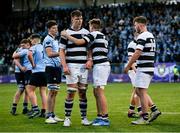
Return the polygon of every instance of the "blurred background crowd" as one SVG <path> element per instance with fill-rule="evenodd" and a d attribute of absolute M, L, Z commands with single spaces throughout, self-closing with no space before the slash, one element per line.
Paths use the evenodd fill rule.
<path fill-rule="evenodd" d="M 133 2 L 128 3 L 110 4 L 106 5 L 96 6 L 92 6 L 84 8 L 79 8 L 83 13 L 84 27 L 88 29 L 88 21 L 93 18 L 100 18 L 102 21 L 102 31 L 108 39 L 109 43 L 109 52 L 108 56 L 112 64 L 116 64 L 114 65 L 120 67 L 122 71 L 122 65 L 127 61 L 127 47 L 129 43 L 133 40 L 133 17 L 140 15 L 143 15 L 147 17 L 149 21 L 148 26 L 148 30 L 153 33 L 156 39 L 157 48 L 156 49 L 156 62 L 173 62 L 180 63 L 180 3 L 175 4 L 157 3 L 147 3 L 143 2 L 139 3 Z M 21 39 L 29 37 L 33 33 L 38 33 L 42 36 L 42 40 L 46 36 L 47 32 L 45 24 L 48 20 L 53 19 L 58 22 L 59 29 L 59 33 L 64 29 L 70 26 L 70 12 L 75 8 L 68 8 L 64 9 L 60 8 L 39 8 L 34 10 L 30 10 L 26 12 L 14 12 L 14 14 L 10 15 L 6 21 L 2 24 L 0 26 L 0 65 L 12 66 L 12 60 L 11 56 L 14 51 L 18 46 Z"/>

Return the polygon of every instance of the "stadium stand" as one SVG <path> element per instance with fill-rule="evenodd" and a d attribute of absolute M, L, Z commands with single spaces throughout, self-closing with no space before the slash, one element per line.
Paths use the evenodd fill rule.
<path fill-rule="evenodd" d="M 153 33 L 156 38 L 157 45 L 156 56 L 156 62 L 180 62 L 180 16 L 179 12 L 180 7 L 180 3 L 175 4 L 155 3 L 142 3 L 130 2 L 130 3 L 111 5 L 107 5 L 92 7 L 82 8 L 81 10 L 84 15 L 84 27 L 88 28 L 88 23 L 87 23 L 90 19 L 98 17 L 103 21 L 102 31 L 108 39 L 109 43 L 109 53 L 108 55 L 111 62 L 117 64 L 119 67 L 119 63 L 125 63 L 127 60 L 127 46 L 129 42 L 133 39 L 133 34 L 132 21 L 133 17 L 139 15 L 143 15 L 150 19 L 148 26 L 149 31 Z M 50 19 L 55 19 L 58 23 L 59 28 L 59 32 L 69 26 L 70 18 L 69 14 L 74 9 L 66 8 L 68 9 L 54 8 L 44 8 L 40 9 L 26 12 L 21 11 L 17 12 L 13 12 L 9 15 L 4 24 L 0 24 L 0 43 L 1 41 L 0 50 L 0 58 L 1 64 L 12 66 L 12 60 L 11 56 L 13 52 L 17 47 L 21 39 L 25 37 L 29 37 L 29 35 L 35 32 L 40 34 L 44 38 L 47 33 L 45 27 L 45 22 Z"/>

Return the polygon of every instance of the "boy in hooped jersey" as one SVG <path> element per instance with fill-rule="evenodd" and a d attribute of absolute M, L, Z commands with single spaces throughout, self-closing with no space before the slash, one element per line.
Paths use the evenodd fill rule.
<path fill-rule="evenodd" d="M 152 111 L 150 118 L 148 116 L 148 103 L 149 105 L 148 97 L 149 99 L 148 95 L 147 90 L 151 81 L 153 74 L 154 70 L 154 66 L 155 48 L 156 47 L 154 35 L 148 31 L 146 26 L 147 24 L 147 19 L 143 16 L 138 16 L 140 17 L 135 17 L 133 21 L 136 32 L 140 34 L 138 35 L 137 40 L 137 44 L 136 49 L 134 53 L 128 63 L 124 70 L 125 73 L 129 73 L 128 72 L 134 62 L 138 63 L 137 64 L 137 69 L 135 79 L 136 94 L 139 96 L 141 104 L 142 109 L 142 113 L 141 117 L 137 120 L 136 121 L 132 121 L 132 124 L 148 124 L 157 118 L 161 113 L 157 108 L 156 105 L 152 105 L 151 109 Z"/>
<path fill-rule="evenodd" d="M 101 23 L 100 19 L 93 19 L 89 21 L 89 25 L 90 33 L 87 35 L 83 35 L 85 36 L 81 39 L 78 39 L 74 37 L 69 35 L 67 32 L 63 31 L 62 30 L 61 35 L 67 38 L 71 41 L 75 43 L 77 45 L 82 45 L 88 43 L 91 51 L 92 58 L 89 57 L 89 60 L 93 61 L 94 66 L 93 67 L 93 77 L 94 95 L 96 100 L 97 112 L 97 118 L 93 121 L 92 125 L 95 126 L 109 126 L 110 124 L 110 122 L 108 118 L 108 114 L 107 103 L 106 98 L 104 94 L 104 87 L 107 83 L 108 78 L 110 73 L 110 64 L 107 57 L 108 49 L 108 42 L 106 39 L 104 34 L 100 32 L 101 24 Z"/>

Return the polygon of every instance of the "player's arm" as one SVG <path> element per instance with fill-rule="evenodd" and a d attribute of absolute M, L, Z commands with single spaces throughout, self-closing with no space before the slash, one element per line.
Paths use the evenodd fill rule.
<path fill-rule="evenodd" d="M 31 51 L 29 51 L 28 54 L 28 58 L 32 66 L 32 68 L 35 68 L 35 65 L 33 56 L 33 52 Z"/>
<path fill-rule="evenodd" d="M 54 51 L 53 51 L 51 47 L 46 47 L 46 52 L 49 58 L 58 57 L 59 55 L 59 53 Z"/>
<path fill-rule="evenodd" d="M 86 67 L 87 69 L 91 69 L 93 65 L 92 54 L 92 50 L 88 50 L 88 58 L 86 63 Z"/>
<path fill-rule="evenodd" d="M 63 67 L 63 71 L 65 75 L 69 75 L 70 73 L 69 69 L 66 62 L 65 53 L 65 49 L 60 49 L 59 55 L 61 60 L 61 63 Z"/>
<path fill-rule="evenodd" d="M 125 73 L 128 73 L 129 70 L 133 64 L 140 56 L 142 52 L 142 50 L 138 49 L 136 49 L 134 54 L 132 56 L 124 70 Z"/>
<path fill-rule="evenodd" d="M 12 56 L 12 58 L 17 59 L 21 57 L 21 55 L 19 53 L 15 51 Z"/>
<path fill-rule="evenodd" d="M 70 35 L 69 35 L 65 30 L 61 32 L 61 36 L 63 36 L 72 42 L 73 42 L 78 45 L 82 45 L 86 43 L 87 42 L 83 39 L 78 39 Z"/>
<path fill-rule="evenodd" d="M 20 60 L 18 59 L 14 59 L 13 62 L 22 72 L 25 72 L 27 70 L 26 67 L 25 67 L 20 64 Z"/>
<path fill-rule="evenodd" d="M 131 67 L 133 71 L 134 70 L 136 73 L 136 63 L 133 63 Z M 132 57 L 133 56 L 129 56 L 128 59 L 130 61 Z"/>

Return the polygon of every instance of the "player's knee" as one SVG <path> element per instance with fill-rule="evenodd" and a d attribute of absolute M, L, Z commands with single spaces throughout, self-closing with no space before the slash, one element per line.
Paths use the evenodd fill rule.
<path fill-rule="evenodd" d="M 80 88 L 79 89 L 79 97 L 82 99 L 86 99 L 86 95 L 87 87 L 82 87 Z"/>
<path fill-rule="evenodd" d="M 18 88 L 21 94 L 24 92 L 25 88 L 25 86 L 21 84 L 20 85 L 19 83 Z"/>
<path fill-rule="evenodd" d="M 47 87 L 49 91 L 58 91 L 60 88 L 60 86 L 55 84 L 48 84 Z"/>
<path fill-rule="evenodd" d="M 77 90 L 77 88 L 73 87 L 67 87 L 67 92 L 70 93 L 75 93 Z"/>

